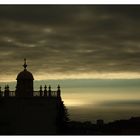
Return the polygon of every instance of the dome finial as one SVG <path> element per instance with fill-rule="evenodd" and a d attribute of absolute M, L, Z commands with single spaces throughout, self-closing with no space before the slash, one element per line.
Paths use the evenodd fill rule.
<path fill-rule="evenodd" d="M 24 66 L 23 64 L 24 70 L 25 70 L 27 66 L 26 62 L 26 58 L 24 58 Z"/>

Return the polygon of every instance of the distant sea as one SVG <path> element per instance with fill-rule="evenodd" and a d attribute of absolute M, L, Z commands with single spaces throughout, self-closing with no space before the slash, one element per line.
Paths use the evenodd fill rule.
<path fill-rule="evenodd" d="M 132 117 L 140 116 L 140 79 L 128 79 L 114 80 L 108 79 L 110 80 L 102 79 L 81 79 L 79 80 L 52 80 L 34 81 L 34 88 L 35 90 L 39 90 L 40 85 L 44 86 L 46 83 L 47 87 L 50 83 L 52 90 L 57 90 L 57 85 L 60 84 L 62 93 L 61 95 L 65 105 L 68 110 L 70 120 L 81 121 L 87 121 L 96 122 L 97 119 L 102 119 L 106 122 L 108 122 L 119 119 L 128 119 Z M 0 83 L 3 91 L 5 84 L 9 84 L 10 88 L 10 90 L 15 90 L 16 82 L 11 82 L 7 83 Z"/>

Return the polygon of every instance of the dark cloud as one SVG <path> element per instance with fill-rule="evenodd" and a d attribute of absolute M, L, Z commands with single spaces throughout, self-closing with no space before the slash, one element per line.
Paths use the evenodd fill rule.
<path fill-rule="evenodd" d="M 58 72 L 68 74 L 72 73 L 105 72 L 139 72 L 140 68 L 139 64 L 140 58 L 140 43 L 139 39 L 140 35 L 140 17 L 139 19 L 140 6 L 134 5 L 131 6 L 117 5 L 72 5 L 18 5 L 0 5 L 0 62 L 0 74 L 4 73 L 16 74 L 19 69 L 20 71 L 19 65 L 21 65 L 23 58 L 26 57 L 29 61 L 30 68 L 34 73 L 41 72 L 50 72 L 54 73 Z"/>

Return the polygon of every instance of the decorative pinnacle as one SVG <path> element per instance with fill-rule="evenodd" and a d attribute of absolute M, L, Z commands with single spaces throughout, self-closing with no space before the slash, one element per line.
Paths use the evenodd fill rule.
<path fill-rule="evenodd" d="M 40 90 L 42 90 L 42 85 L 40 85 Z"/>
<path fill-rule="evenodd" d="M 24 58 L 24 65 L 23 66 L 25 70 L 27 66 L 26 62 L 26 58 Z"/>
<path fill-rule="evenodd" d="M 60 89 L 60 85 L 59 84 L 57 88 Z"/>
<path fill-rule="evenodd" d="M 51 90 L 51 86 L 49 84 L 49 90 Z"/>
<path fill-rule="evenodd" d="M 46 84 L 44 87 L 45 91 L 47 88 Z"/>

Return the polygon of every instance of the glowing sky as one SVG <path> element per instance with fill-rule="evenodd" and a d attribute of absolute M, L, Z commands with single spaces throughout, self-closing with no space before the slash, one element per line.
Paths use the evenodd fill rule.
<path fill-rule="evenodd" d="M 21 66 L 25 57 L 27 60 L 29 65 L 28 69 L 33 73 L 35 80 L 50 79 L 63 79 L 68 78 L 75 79 L 85 78 L 87 79 L 91 78 L 116 79 L 114 78 L 123 79 L 140 78 L 140 27 L 139 29 L 140 21 L 139 13 L 140 11 L 140 6 L 111 6 L 104 5 L 100 6 L 94 5 L 86 6 L 88 5 L 79 6 L 81 5 L 58 5 L 52 6 L 48 5 L 44 6 L 4 6 L 0 5 L 0 74 L 1 76 L 0 81 L 11 81 L 15 80 L 17 73 L 22 70 Z"/>

